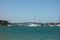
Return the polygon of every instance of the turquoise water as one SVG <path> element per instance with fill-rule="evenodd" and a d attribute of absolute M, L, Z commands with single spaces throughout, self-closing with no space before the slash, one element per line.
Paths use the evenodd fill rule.
<path fill-rule="evenodd" d="M 60 40 L 60 27 L 55 27 L 57 26 L 51 27 L 46 26 L 36 27 L 30 27 L 26 26 L 14 27 L 10 26 L 12 27 L 4 26 L 0 26 L 0 40 Z"/>

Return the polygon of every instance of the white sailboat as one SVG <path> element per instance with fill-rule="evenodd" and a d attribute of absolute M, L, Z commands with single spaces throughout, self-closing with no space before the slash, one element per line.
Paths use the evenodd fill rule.
<path fill-rule="evenodd" d="M 35 24 L 30 24 L 29 27 L 37 27 L 39 25 Z"/>
<path fill-rule="evenodd" d="M 60 24 L 56 25 L 59 26 L 60 26 Z"/>

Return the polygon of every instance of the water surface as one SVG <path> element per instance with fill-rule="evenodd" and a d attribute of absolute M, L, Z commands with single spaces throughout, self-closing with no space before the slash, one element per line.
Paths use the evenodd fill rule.
<path fill-rule="evenodd" d="M 32 27 L 24 26 L 16 27 L 10 26 L 12 27 L 4 26 L 0 26 L 0 40 L 60 40 L 60 27 L 55 26 L 53 27 L 46 26 L 36 27 Z"/>

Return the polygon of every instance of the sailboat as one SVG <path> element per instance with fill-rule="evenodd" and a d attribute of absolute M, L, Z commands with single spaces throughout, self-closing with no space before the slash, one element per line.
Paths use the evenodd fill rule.
<path fill-rule="evenodd" d="M 37 27 L 38 25 L 37 24 L 33 24 L 33 23 L 28 26 L 30 27 Z"/>
<path fill-rule="evenodd" d="M 42 26 L 38 24 L 37 24 L 35 20 L 36 20 L 36 14 L 34 14 L 34 18 L 32 19 L 34 19 L 32 23 L 29 24 L 29 27 L 33 27 Z"/>

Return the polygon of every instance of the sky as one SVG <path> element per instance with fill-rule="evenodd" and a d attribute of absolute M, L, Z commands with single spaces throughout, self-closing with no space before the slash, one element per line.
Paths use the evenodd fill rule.
<path fill-rule="evenodd" d="M 15 23 L 18 22 L 16 23 L 21 22 L 59 22 L 60 18 L 60 0 L 0 0 L 0 20 L 7 20 L 11 22 Z"/>

